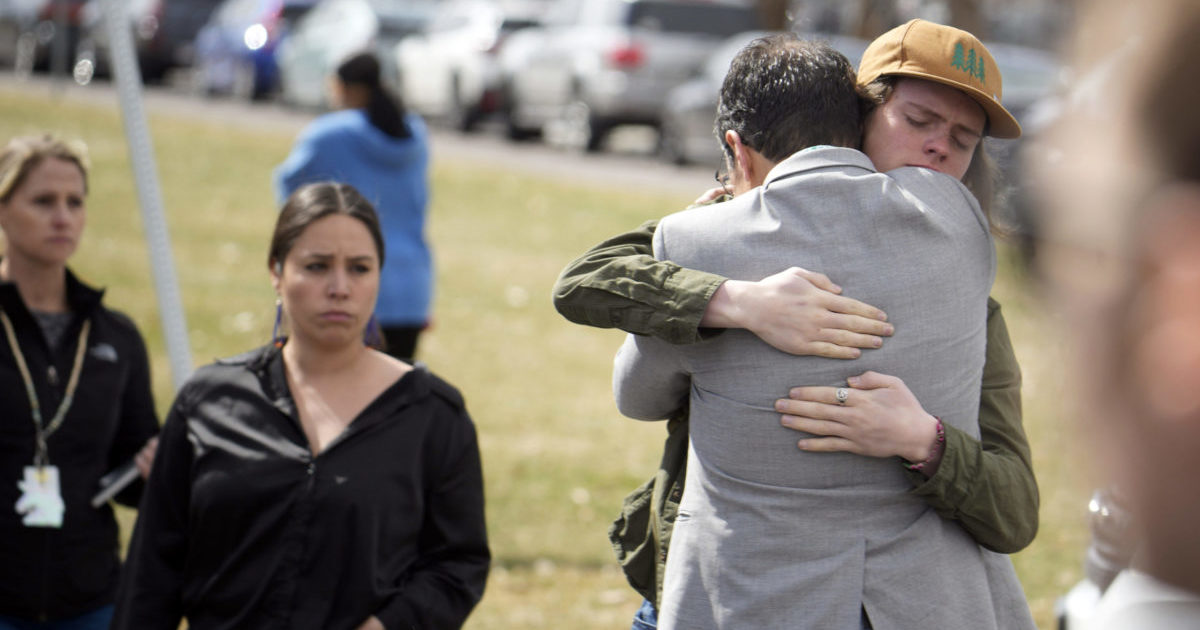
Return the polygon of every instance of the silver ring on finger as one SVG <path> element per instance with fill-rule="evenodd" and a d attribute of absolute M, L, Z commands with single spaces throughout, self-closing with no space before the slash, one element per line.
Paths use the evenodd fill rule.
<path fill-rule="evenodd" d="M 849 394 L 849 390 L 846 388 L 840 388 L 842 387 L 836 389 L 835 396 L 838 405 L 844 405 L 848 399 Z"/>

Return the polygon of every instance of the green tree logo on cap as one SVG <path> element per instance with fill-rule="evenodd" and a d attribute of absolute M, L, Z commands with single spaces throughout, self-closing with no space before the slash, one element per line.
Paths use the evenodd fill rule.
<path fill-rule="evenodd" d="M 951 63 L 952 66 L 963 71 L 976 78 L 982 83 L 986 83 L 985 72 L 985 64 L 983 58 L 978 58 L 975 49 L 971 48 L 969 51 L 965 51 L 962 42 L 956 43 Z"/>

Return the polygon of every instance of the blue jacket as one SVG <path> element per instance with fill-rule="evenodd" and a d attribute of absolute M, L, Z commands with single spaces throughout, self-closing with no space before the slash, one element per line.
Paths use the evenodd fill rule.
<path fill-rule="evenodd" d="M 374 205 L 379 215 L 386 248 L 375 315 L 383 326 L 419 326 L 427 323 L 432 295 L 432 262 L 424 231 L 428 194 L 427 176 L 428 162 L 427 130 L 422 119 L 414 114 L 406 114 L 405 121 L 412 133 L 411 138 L 394 139 L 372 125 L 362 110 L 342 110 L 319 116 L 301 132 L 290 155 L 274 172 L 275 192 L 281 204 L 294 190 L 305 184 L 333 180 L 351 185 Z"/>

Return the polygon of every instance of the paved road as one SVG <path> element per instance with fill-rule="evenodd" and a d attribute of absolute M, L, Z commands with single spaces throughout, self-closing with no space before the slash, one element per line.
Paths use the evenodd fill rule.
<path fill-rule="evenodd" d="M 502 138 L 496 129 L 465 135 L 434 127 L 430 148 L 435 160 L 469 161 L 549 175 L 583 183 L 626 187 L 632 192 L 650 190 L 683 195 L 690 199 L 712 185 L 712 166 L 680 167 L 665 163 L 653 156 L 653 131 L 644 128 L 630 127 L 616 130 L 612 143 L 616 150 L 604 154 L 583 155 L 548 147 L 538 143 L 512 143 Z M 299 111 L 274 103 L 246 103 L 223 98 L 208 98 L 192 94 L 181 87 L 152 87 L 143 90 L 145 109 L 150 115 L 212 120 L 253 129 L 277 130 L 283 133 L 294 133 L 315 116 L 314 112 Z M 22 92 L 39 91 L 70 101 L 94 103 L 100 106 L 117 108 L 117 95 L 111 84 L 99 80 L 87 86 L 79 86 L 69 80 L 50 80 L 43 76 L 18 78 L 9 72 L 0 72 L 0 92 Z"/>

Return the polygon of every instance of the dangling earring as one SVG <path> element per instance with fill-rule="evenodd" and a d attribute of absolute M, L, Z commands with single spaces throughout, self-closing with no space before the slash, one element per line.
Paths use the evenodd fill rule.
<path fill-rule="evenodd" d="M 282 314 L 282 308 L 281 301 L 278 297 L 275 304 L 276 309 L 272 335 L 272 345 L 276 348 L 282 348 L 286 340 L 280 333 Z"/>
<path fill-rule="evenodd" d="M 383 348 L 383 340 L 380 327 L 373 313 L 369 319 L 366 327 L 364 331 L 364 344 L 372 348 L 382 350 Z"/>

